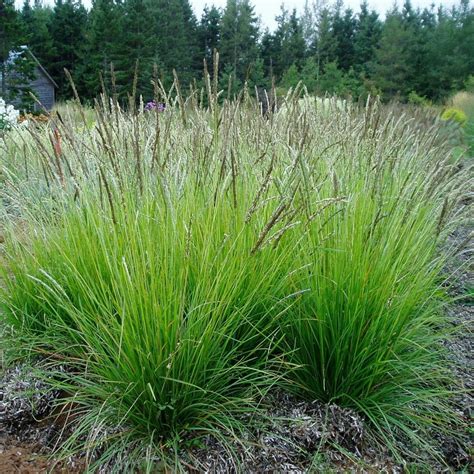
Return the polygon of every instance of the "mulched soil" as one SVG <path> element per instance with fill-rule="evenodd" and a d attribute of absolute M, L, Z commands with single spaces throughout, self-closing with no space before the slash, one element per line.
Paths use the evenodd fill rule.
<path fill-rule="evenodd" d="M 243 444 L 236 441 L 233 450 L 243 471 L 251 473 L 276 472 L 304 473 L 313 471 L 403 472 L 404 468 L 373 443 L 365 428 L 364 420 L 351 410 L 318 402 L 302 402 L 285 393 L 277 392 L 268 397 L 265 422 L 249 423 L 253 442 Z M 6 370 L 0 379 L 0 473 L 79 473 L 85 470 L 85 460 L 79 456 L 59 462 L 51 453 L 64 437 L 64 418 L 55 413 L 54 402 L 60 394 L 49 389 L 47 383 L 40 382 L 26 365 Z M 472 291 L 474 287 L 474 264 L 472 247 L 472 227 L 462 227 L 451 236 L 450 242 L 463 248 L 447 272 L 452 274 L 449 292 L 461 298 L 448 309 L 451 324 L 458 330 L 455 338 L 446 343 L 459 381 L 466 391 L 455 399 L 456 408 L 468 424 L 472 421 L 473 395 L 474 391 L 473 354 L 474 302 Z M 223 473 L 236 472 L 227 447 L 212 436 L 207 436 L 195 447 L 181 453 L 181 462 L 189 467 L 189 472 L 204 472 Z M 468 441 L 463 445 L 439 435 L 439 441 L 450 468 L 433 464 L 433 472 L 468 471 L 472 446 Z M 109 472 L 109 468 L 105 465 L 101 472 Z M 311 457 L 317 462 L 313 467 Z M 336 444 L 343 449 L 335 449 Z"/>
<path fill-rule="evenodd" d="M 458 300 L 448 308 L 449 322 L 455 331 L 455 336 L 444 343 L 449 350 L 449 355 L 453 363 L 453 369 L 461 389 L 459 394 L 454 401 L 455 407 L 461 418 L 465 421 L 466 425 L 472 427 L 474 402 L 474 280 L 474 220 L 470 225 L 466 225 L 457 229 L 450 237 L 449 241 L 457 250 L 457 254 L 445 271 L 450 275 L 448 293 Z M 446 458 L 452 467 L 458 470 L 472 471 L 472 456 L 474 452 L 472 437 L 468 435 L 466 443 L 462 446 L 448 438 L 441 439 L 442 448 Z"/>
<path fill-rule="evenodd" d="M 232 450 L 238 461 L 241 472 L 248 473 L 259 473 L 282 472 L 296 474 L 330 469 L 340 471 L 361 470 L 361 465 L 372 472 L 401 472 L 401 468 L 386 453 L 372 447 L 366 432 L 364 420 L 354 411 L 334 405 L 328 405 L 318 402 L 303 402 L 287 394 L 278 392 L 268 399 L 269 407 L 265 414 L 266 423 L 260 418 L 257 428 L 251 429 L 253 442 L 243 446 L 236 441 Z M 203 472 L 222 473 L 237 472 L 229 454 L 229 448 L 210 436 L 203 441 L 202 447 L 193 449 L 182 455 L 182 460 L 195 469 L 190 472 Z"/>
<path fill-rule="evenodd" d="M 18 473 L 25 474 L 48 473 L 70 473 L 72 474 L 84 472 L 84 464 L 58 462 L 53 460 L 49 457 L 51 452 L 49 448 L 37 442 L 23 442 L 10 434 L 0 430 L 0 472 L 3 474 Z"/>
<path fill-rule="evenodd" d="M 55 412 L 54 403 L 60 396 L 60 392 L 50 389 L 48 384 L 38 379 L 29 367 L 19 365 L 8 370 L 4 373 L 0 381 L 0 473 L 38 473 L 43 472 L 66 473 L 78 473 L 84 471 L 84 463 L 79 459 L 72 459 L 60 462 L 50 458 L 51 453 L 66 433 L 64 423 L 64 415 Z"/>

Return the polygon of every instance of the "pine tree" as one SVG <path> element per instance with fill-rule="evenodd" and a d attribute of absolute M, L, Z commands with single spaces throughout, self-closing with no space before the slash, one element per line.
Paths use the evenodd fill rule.
<path fill-rule="evenodd" d="M 376 61 L 373 68 L 374 78 L 383 95 L 386 99 L 397 96 L 402 99 L 406 99 L 408 95 L 413 89 L 413 75 L 415 74 L 414 67 L 410 60 L 412 43 L 413 39 L 411 31 L 405 28 L 403 15 L 395 8 L 388 13 L 385 21 L 379 46 L 376 52 Z"/>
<path fill-rule="evenodd" d="M 85 31 L 87 19 L 87 13 L 80 0 L 56 0 L 50 27 L 50 32 L 52 39 L 53 52 L 54 56 L 49 65 L 49 71 L 59 86 L 58 97 L 68 97 L 69 84 L 64 73 L 64 69 L 68 69 L 73 75 L 78 67 L 82 49 L 85 44 Z"/>
<path fill-rule="evenodd" d="M 274 55 L 273 59 L 274 67 L 274 75 L 278 78 L 294 64 L 299 71 L 304 64 L 306 49 L 306 45 L 304 40 L 302 27 L 294 9 L 291 14 L 282 5 L 280 15 L 276 17 L 278 25 L 274 35 Z"/>
<path fill-rule="evenodd" d="M 439 89 L 436 78 L 436 68 L 433 67 L 431 60 L 431 45 L 435 40 L 437 32 L 437 23 L 433 4 L 429 9 L 425 8 L 420 14 L 420 33 L 421 39 L 424 49 L 424 57 L 426 66 L 422 74 L 419 75 L 419 82 L 417 92 L 420 95 L 426 97 L 434 97 Z"/>
<path fill-rule="evenodd" d="M 0 0 L 0 66 L 5 69 L 9 52 L 25 43 L 59 84 L 59 97 L 69 97 L 71 93 L 63 69 L 70 69 L 82 98 L 93 99 L 101 90 L 100 74 L 109 89 L 111 82 L 110 72 L 113 64 L 118 94 L 124 99 L 131 92 L 136 70 L 138 74 L 136 92 L 147 99 L 153 96 L 152 80 L 156 64 L 160 78 L 167 87 L 173 82 L 172 70 L 176 69 L 182 88 L 201 76 L 203 57 L 210 67 L 214 48 L 219 50 L 221 77 L 225 89 L 231 77 L 231 95 L 246 81 L 259 87 L 268 87 L 272 79 L 293 85 L 301 79 L 314 91 L 329 90 L 354 94 L 381 91 L 387 100 L 397 95 L 405 101 L 410 91 L 439 101 L 454 90 L 461 88 L 474 69 L 474 10 L 468 0 L 460 0 L 459 5 L 448 10 L 440 6 L 436 14 L 433 7 L 422 10 L 414 9 L 409 0 L 405 1 L 401 10 L 393 9 L 388 12 L 384 21 L 363 0 L 358 15 L 344 8 L 343 0 L 337 0 L 333 7 L 330 0 L 306 0 L 302 17 L 282 7 L 275 32 L 266 30 L 259 41 L 259 23 L 250 0 L 228 0 L 224 11 L 213 6 L 205 8 L 198 24 L 189 0 L 93 0 L 89 15 L 79 0 L 55 0 L 54 9 L 43 5 L 41 0 L 24 0 L 20 13 L 14 9 L 14 0 Z M 4 73 L 0 93 L 6 93 Z M 22 69 L 27 63 L 21 62 L 17 68 Z"/>
<path fill-rule="evenodd" d="M 421 14 L 418 8 L 416 11 L 412 6 L 410 0 L 406 0 L 403 6 L 402 15 L 402 23 L 407 36 L 406 54 L 406 58 L 409 68 L 410 74 L 407 79 L 409 90 L 425 96 L 426 88 L 426 80 L 427 73 L 432 66 L 428 61 L 427 52 L 427 38 L 424 33 Z"/>
<path fill-rule="evenodd" d="M 19 26 L 19 19 L 14 6 L 14 0 L 0 0 L 0 63 L 1 81 L 0 96 L 6 97 L 7 81 L 7 64 L 10 52 L 15 45 L 16 33 Z"/>
<path fill-rule="evenodd" d="M 154 34 L 155 27 L 150 18 L 150 12 L 146 0 L 126 0 L 120 8 L 120 27 L 121 35 L 118 42 L 114 42 L 111 48 L 111 57 L 113 61 L 117 90 L 113 92 L 118 94 L 119 98 L 124 99 L 133 92 L 133 85 L 136 78 L 136 100 L 141 94 L 146 100 L 153 97 L 153 87 L 151 83 L 154 65 L 160 65 Z"/>
<path fill-rule="evenodd" d="M 344 71 L 348 71 L 354 63 L 354 41 L 356 24 L 356 20 L 351 9 L 347 9 L 342 13 L 342 3 L 340 0 L 336 5 L 335 13 L 333 19 L 333 32 L 335 40 L 335 54 L 338 66 Z"/>
<path fill-rule="evenodd" d="M 274 34 L 270 32 L 267 27 L 263 34 L 260 42 L 259 55 L 261 57 L 265 76 L 271 80 L 275 75 L 274 66 L 274 62 L 278 60 L 279 58 L 278 50 Z"/>
<path fill-rule="evenodd" d="M 213 53 L 215 49 L 219 50 L 220 46 L 221 31 L 220 26 L 222 14 L 220 10 L 214 6 L 208 8 L 207 5 L 204 9 L 201 19 L 198 32 L 199 38 L 199 47 L 202 58 L 206 59 L 208 65 L 210 65 L 213 57 Z"/>
<path fill-rule="evenodd" d="M 254 7 L 250 4 L 249 0 L 228 0 L 222 19 L 221 26 L 221 57 L 224 67 L 230 67 L 239 81 L 243 81 L 247 79 L 250 66 L 255 62 L 258 57 L 258 49 L 257 44 L 259 31 L 256 17 L 254 11 Z"/>
<path fill-rule="evenodd" d="M 315 57 L 318 70 L 318 74 L 325 69 L 324 68 L 325 64 L 332 62 L 336 60 L 336 39 L 334 35 L 332 14 L 329 8 L 324 7 L 318 12 L 317 21 L 317 28 L 315 40 L 310 50 Z"/>
<path fill-rule="evenodd" d="M 255 87 L 258 90 L 268 90 L 271 86 L 271 79 L 265 75 L 263 60 L 262 58 L 258 58 L 250 67 L 248 81 L 248 85 L 251 89 L 253 94 Z"/>
<path fill-rule="evenodd" d="M 15 9 L 14 0 L 0 0 L 0 96 L 8 101 L 14 101 L 19 104 L 22 110 L 28 110 L 32 107 L 33 101 L 30 97 L 28 83 L 35 77 L 34 70 L 34 63 L 26 53 L 23 47 L 26 36 L 20 16 Z"/>
<path fill-rule="evenodd" d="M 356 22 L 354 36 L 354 66 L 355 70 L 363 75 L 367 76 L 371 69 L 372 62 L 374 61 L 377 48 L 380 40 L 382 29 L 382 24 L 377 13 L 373 10 L 369 12 L 367 1 L 364 0 L 361 4 L 359 13 Z"/>
<path fill-rule="evenodd" d="M 324 71 L 320 74 L 317 86 L 319 94 L 323 94 L 327 93 L 333 95 L 342 95 L 346 93 L 345 84 L 345 78 L 344 73 L 338 66 L 337 61 L 333 61 L 325 64 Z"/>
<path fill-rule="evenodd" d="M 184 75 L 179 77 L 186 85 L 192 82 L 192 79 L 196 77 L 196 75 L 201 74 L 203 57 L 199 45 L 199 40 L 198 36 L 199 32 L 199 27 L 197 19 L 192 8 L 189 0 L 181 0 L 181 4 L 183 12 L 183 16 L 185 32 L 184 56 L 185 62 L 179 66 L 180 73 Z"/>
<path fill-rule="evenodd" d="M 448 12 L 440 7 L 438 15 L 439 21 L 439 25 L 437 35 L 432 45 L 432 60 L 439 62 L 439 77 L 445 91 L 452 89 L 459 89 L 467 78 L 474 70 L 474 48 L 473 44 L 474 40 L 474 8 L 469 6 L 469 0 L 461 0 L 459 7 L 454 7 Z"/>
<path fill-rule="evenodd" d="M 285 89 L 295 88 L 301 80 L 301 77 L 297 67 L 294 63 L 285 71 L 282 77 L 280 82 L 280 86 Z"/>
<path fill-rule="evenodd" d="M 114 0 L 93 0 L 92 7 L 89 15 L 89 19 L 86 37 L 86 44 L 81 57 L 81 66 L 79 70 L 79 75 L 81 79 L 80 86 L 82 94 L 93 97 L 98 95 L 101 91 L 101 77 L 106 88 L 110 88 L 112 67 L 117 57 L 117 53 L 123 40 L 120 27 L 120 20 L 122 11 L 121 6 Z"/>
<path fill-rule="evenodd" d="M 30 0 L 24 0 L 21 12 L 20 17 L 23 27 L 25 34 L 25 38 L 29 38 L 29 35 L 32 31 L 34 27 L 34 21 L 33 10 L 30 4 Z"/>
<path fill-rule="evenodd" d="M 151 27 L 151 41 L 155 59 L 161 66 L 161 77 L 166 84 L 170 85 L 173 79 L 173 68 L 177 71 L 181 82 L 189 83 L 196 71 L 201 69 L 201 60 L 197 35 L 198 29 L 197 22 L 188 0 L 150 0 L 146 3 L 148 10 L 148 17 Z"/>
<path fill-rule="evenodd" d="M 25 33 L 25 43 L 46 69 L 50 70 L 50 63 L 53 58 L 53 41 L 49 29 L 54 11 L 49 7 L 44 7 L 40 0 L 36 0 L 31 8 L 29 0 L 25 0 L 23 6 L 21 14 L 21 19 Z"/>
<path fill-rule="evenodd" d="M 457 36 L 459 40 L 459 57 L 463 59 L 460 61 L 459 76 L 455 84 L 456 87 L 460 88 L 463 83 L 467 80 L 470 75 L 474 74 L 474 6 L 470 7 L 469 0 L 461 0 L 458 16 L 459 27 Z"/>

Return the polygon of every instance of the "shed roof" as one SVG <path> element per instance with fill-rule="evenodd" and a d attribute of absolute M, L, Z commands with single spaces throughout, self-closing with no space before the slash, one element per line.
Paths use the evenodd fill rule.
<path fill-rule="evenodd" d="M 35 62 L 39 68 L 50 81 L 54 86 L 56 88 L 58 88 L 58 85 L 41 64 L 34 54 L 28 49 L 27 50 L 27 51 Z"/>
<path fill-rule="evenodd" d="M 58 85 L 42 65 L 38 59 L 33 53 L 27 46 L 20 46 L 20 49 L 16 51 L 11 51 L 9 55 L 11 61 L 14 61 L 22 52 L 26 51 L 30 56 L 33 60 L 37 66 L 46 77 L 54 86 L 56 88 L 58 88 Z"/>

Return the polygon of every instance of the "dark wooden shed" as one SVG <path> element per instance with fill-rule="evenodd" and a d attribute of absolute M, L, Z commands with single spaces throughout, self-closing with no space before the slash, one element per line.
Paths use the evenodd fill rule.
<path fill-rule="evenodd" d="M 27 52 L 31 57 L 35 63 L 35 78 L 29 85 L 35 95 L 46 110 L 51 110 L 55 103 L 55 92 L 58 86 L 31 51 L 27 50 Z M 40 108 L 37 104 L 36 108 Z"/>
<path fill-rule="evenodd" d="M 34 67 L 34 79 L 24 85 L 30 89 L 42 105 L 35 104 L 34 109 L 40 111 L 44 108 L 49 111 L 55 106 L 55 93 L 58 86 L 36 57 L 26 46 L 22 46 L 19 51 L 10 53 L 10 61 L 14 61 L 19 55 L 27 55 L 29 60 L 33 61 Z M 19 99 L 11 101 L 15 105 L 19 105 Z M 7 75 L 6 88 L 8 94 L 8 79 L 9 75 Z M 13 75 L 15 74 L 13 70 Z"/>

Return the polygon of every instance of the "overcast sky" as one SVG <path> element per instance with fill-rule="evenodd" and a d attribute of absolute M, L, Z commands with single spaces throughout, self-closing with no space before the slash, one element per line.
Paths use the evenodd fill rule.
<path fill-rule="evenodd" d="M 255 7 L 255 12 L 261 19 L 264 27 L 267 26 L 272 30 L 275 26 L 274 18 L 280 11 L 281 0 L 250 0 Z M 200 18 L 204 6 L 213 4 L 220 7 L 224 7 L 227 0 L 190 0 L 198 18 Z M 429 7 L 433 2 L 437 5 L 441 4 L 448 8 L 455 4 L 459 4 L 459 0 L 445 0 L 432 2 L 434 0 L 411 0 L 414 7 Z M 394 4 L 394 0 L 369 0 L 368 3 L 370 8 L 377 10 L 381 15 Z M 287 0 L 283 2 L 288 10 L 296 8 L 298 12 L 302 11 L 306 0 Z M 362 0 L 344 0 L 344 5 L 357 11 Z M 92 0 L 83 0 L 83 2 L 88 8 Z M 24 0 L 16 0 L 17 5 L 21 6 Z M 53 4 L 55 0 L 44 0 L 45 3 Z M 398 4 L 402 5 L 404 0 L 398 0 Z M 330 0 L 328 3 L 334 3 Z"/>
<path fill-rule="evenodd" d="M 296 8 L 298 12 L 302 11 L 305 4 L 305 0 L 286 0 L 283 2 L 279 0 L 250 0 L 255 7 L 256 14 L 261 17 L 263 25 L 273 29 L 275 25 L 274 17 L 279 14 L 281 4 L 284 3 L 285 7 L 289 10 Z M 199 18 L 205 5 L 225 6 L 227 0 L 217 0 L 213 1 L 207 0 L 190 0 Z M 437 5 L 441 4 L 446 7 L 459 4 L 459 0 L 444 0 L 440 1 L 426 0 L 411 0 L 413 7 L 429 7 L 433 2 Z M 378 11 L 381 15 L 394 4 L 394 0 L 368 0 L 369 7 Z M 345 7 L 349 7 L 358 12 L 361 0 L 344 0 Z M 398 5 L 402 5 L 405 0 L 397 0 Z M 327 3 L 335 3 L 331 1 Z"/>

